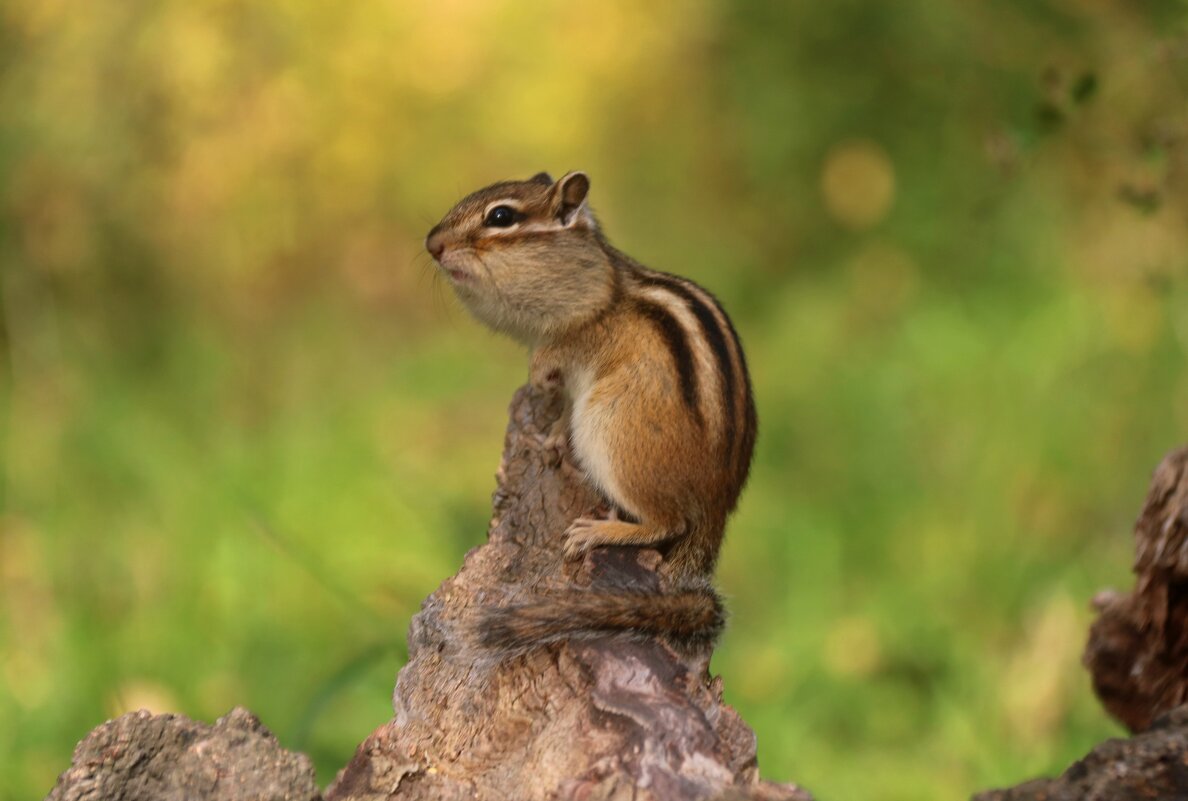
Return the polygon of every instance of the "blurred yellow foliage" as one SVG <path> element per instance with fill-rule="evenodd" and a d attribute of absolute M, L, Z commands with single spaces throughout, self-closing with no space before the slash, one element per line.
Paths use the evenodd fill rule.
<path fill-rule="evenodd" d="M 890 159 L 884 149 L 873 141 L 846 141 L 834 146 L 826 156 L 821 176 L 821 188 L 826 206 L 833 217 L 845 226 L 856 229 L 869 228 L 881 221 L 890 210 L 895 194 L 895 171 Z"/>
<path fill-rule="evenodd" d="M 1070 697 L 1075 690 L 1083 690 L 1085 682 L 1080 663 L 1080 654 L 1084 644 L 1086 615 L 1077 611 L 1078 604 L 1063 593 L 1057 593 L 1046 602 L 1029 624 L 1025 640 L 1020 642 L 1001 678 L 1000 695 L 1011 737 L 1030 747 L 1036 747 L 1050 739 L 1054 730 L 1066 716 Z"/>

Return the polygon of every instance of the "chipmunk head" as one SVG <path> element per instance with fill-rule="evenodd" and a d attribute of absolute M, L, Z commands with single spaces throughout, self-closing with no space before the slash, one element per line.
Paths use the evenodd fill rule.
<path fill-rule="evenodd" d="M 460 299 L 479 320 L 528 343 L 540 342 L 592 319 L 610 302 L 614 287 L 614 271 L 600 243 L 596 222 L 586 203 L 590 180 L 582 172 L 570 172 L 556 182 L 544 172 L 528 180 L 500 182 L 477 191 L 462 199 L 427 235 L 426 248 L 447 275 Z"/>

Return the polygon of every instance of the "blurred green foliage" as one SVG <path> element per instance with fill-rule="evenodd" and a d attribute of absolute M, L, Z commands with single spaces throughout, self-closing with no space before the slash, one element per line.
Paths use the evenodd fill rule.
<path fill-rule="evenodd" d="M 0 235 L 3 491 L 0 524 L 0 798 L 38 797 L 48 790 L 76 740 L 105 718 L 142 705 L 210 720 L 239 703 L 256 710 L 287 746 L 309 750 L 327 781 L 369 730 L 384 721 L 410 615 L 483 536 L 509 396 L 526 375 L 524 354 L 466 319 L 420 249 L 423 232 L 463 193 L 495 179 L 582 167 L 593 176 L 593 201 L 612 240 L 648 265 L 693 276 L 725 300 L 749 349 L 762 426 L 752 481 L 728 535 L 719 576 L 734 618 L 715 662 L 729 698 L 758 732 L 762 771 L 835 799 L 951 798 L 1058 769 L 1118 728 L 1099 710 L 1078 661 L 1096 589 L 1129 584 L 1130 528 L 1156 460 L 1188 436 L 1188 43 L 1184 2 L 677 2 L 486 0 L 328 4 L 277 0 L 74 4 L 61 0 L 0 2 Z"/>

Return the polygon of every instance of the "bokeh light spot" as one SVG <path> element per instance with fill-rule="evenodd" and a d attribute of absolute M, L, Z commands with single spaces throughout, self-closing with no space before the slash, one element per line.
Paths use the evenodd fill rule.
<path fill-rule="evenodd" d="M 841 620 L 833 628 L 824 644 L 823 662 L 832 672 L 840 676 L 859 678 L 871 675 L 878 667 L 882 660 L 882 648 L 880 638 L 872 620 L 864 616 L 853 616 Z"/>
<path fill-rule="evenodd" d="M 842 225 L 857 230 L 870 228 L 884 219 L 892 206 L 895 193 L 895 171 L 889 156 L 881 146 L 869 140 L 852 140 L 835 145 L 826 156 L 821 176 L 821 191 L 828 213 Z"/>

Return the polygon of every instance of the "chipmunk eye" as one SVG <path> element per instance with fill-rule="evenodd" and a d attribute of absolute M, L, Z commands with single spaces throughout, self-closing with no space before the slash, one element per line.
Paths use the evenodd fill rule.
<path fill-rule="evenodd" d="M 516 211 L 511 206 L 501 205 L 493 208 L 487 213 L 484 223 L 487 227 L 505 228 L 509 227 L 518 221 L 518 216 Z"/>

